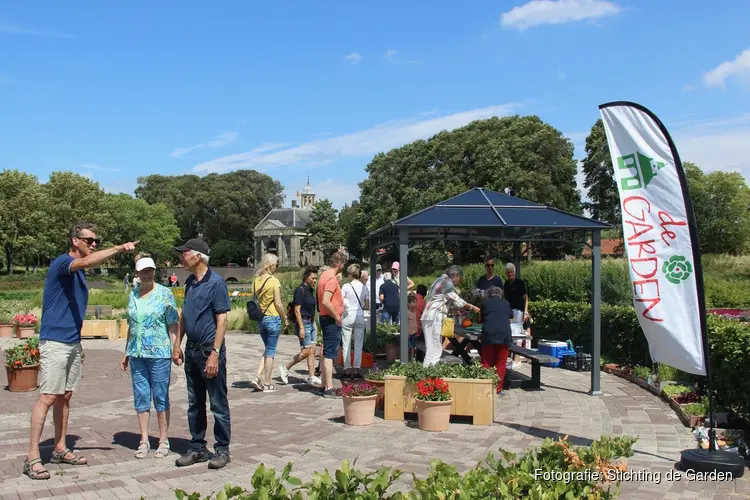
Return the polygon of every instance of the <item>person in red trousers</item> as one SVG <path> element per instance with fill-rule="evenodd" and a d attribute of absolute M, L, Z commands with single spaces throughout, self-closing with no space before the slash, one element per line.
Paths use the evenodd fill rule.
<path fill-rule="evenodd" d="M 503 289 L 492 285 L 488 290 L 481 309 L 482 326 L 481 343 L 481 364 L 486 368 L 495 367 L 499 378 L 497 394 L 501 395 L 506 369 L 506 363 L 512 338 L 510 323 L 513 315 L 510 305 L 503 297 Z"/>

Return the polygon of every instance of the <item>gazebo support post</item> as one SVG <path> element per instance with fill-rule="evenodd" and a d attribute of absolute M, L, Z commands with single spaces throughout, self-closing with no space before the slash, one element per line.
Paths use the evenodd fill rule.
<path fill-rule="evenodd" d="M 370 262 L 370 272 L 369 276 L 370 286 L 370 322 L 371 344 L 374 361 L 377 358 L 377 306 L 375 298 L 378 291 L 376 289 L 377 280 L 376 276 L 377 254 L 377 246 L 371 243 Z"/>
<path fill-rule="evenodd" d="M 399 314 L 400 328 L 400 358 L 402 364 L 408 362 L 408 276 L 407 272 L 408 264 L 408 242 L 409 236 L 408 229 L 404 228 L 400 228 L 399 233 L 399 253 L 400 269 L 399 274 L 400 296 Z"/>
<path fill-rule="evenodd" d="M 516 277 L 521 279 L 521 241 L 513 241 L 513 259 L 516 270 Z"/>
<path fill-rule="evenodd" d="M 592 230 L 592 286 L 591 293 L 592 307 L 591 311 L 592 317 L 591 327 L 592 347 L 591 386 L 590 395 L 600 395 L 600 361 L 601 339 L 601 320 L 600 316 L 601 308 L 601 230 Z"/>

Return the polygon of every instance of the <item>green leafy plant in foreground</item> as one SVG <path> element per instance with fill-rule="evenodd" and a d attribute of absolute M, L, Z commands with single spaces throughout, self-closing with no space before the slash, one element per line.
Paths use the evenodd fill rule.
<path fill-rule="evenodd" d="M 300 500 L 304 498 L 319 500 L 426 500 L 430 499 L 453 500 L 487 499 L 491 498 L 549 500 L 564 498 L 577 499 L 610 499 L 618 497 L 619 480 L 608 481 L 611 474 L 628 470 L 624 459 L 632 456 L 635 438 L 628 437 L 602 438 L 588 446 L 572 446 L 566 437 L 556 441 L 546 438 L 538 449 L 528 449 L 519 459 L 515 454 L 501 450 L 500 460 L 490 453 L 484 461 L 461 475 L 454 466 L 433 459 L 426 479 L 419 479 L 413 474 L 413 487 L 407 491 L 387 492 L 402 475 L 400 470 L 383 468 L 367 473 L 354 469 L 346 459 L 333 475 L 326 470 L 322 473 L 315 473 L 311 481 L 305 483 L 291 475 L 292 465 L 287 464 L 280 475 L 261 464 L 251 479 L 252 491 L 227 484 L 213 497 L 219 500 L 234 498 L 240 500 Z M 180 489 L 175 494 L 179 500 L 202 500 L 199 493 L 188 494 Z"/>

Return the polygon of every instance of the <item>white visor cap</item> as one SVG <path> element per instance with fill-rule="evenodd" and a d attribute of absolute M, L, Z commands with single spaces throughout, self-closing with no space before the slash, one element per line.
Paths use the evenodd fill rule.
<path fill-rule="evenodd" d="M 156 269 L 155 263 L 152 258 L 144 257 L 137 261 L 135 266 L 135 270 L 139 272 L 149 268 Z"/>

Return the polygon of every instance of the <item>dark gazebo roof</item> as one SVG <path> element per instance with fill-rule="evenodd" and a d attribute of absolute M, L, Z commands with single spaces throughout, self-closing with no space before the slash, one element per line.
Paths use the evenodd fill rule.
<path fill-rule="evenodd" d="M 610 228 L 609 224 L 567 212 L 534 202 L 481 188 L 475 188 L 398 220 L 368 235 L 367 239 L 376 246 L 383 246 L 397 241 L 401 228 L 408 231 L 410 240 L 432 240 L 436 239 L 486 241 L 553 241 L 582 243 L 586 242 L 586 233 L 595 230 L 602 230 Z"/>

